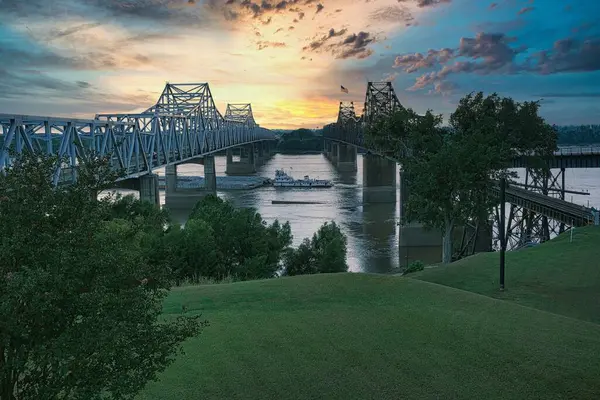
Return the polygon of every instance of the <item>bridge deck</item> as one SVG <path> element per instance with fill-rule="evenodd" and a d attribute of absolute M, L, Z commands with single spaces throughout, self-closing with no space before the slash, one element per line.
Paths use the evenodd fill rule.
<path fill-rule="evenodd" d="M 95 119 L 84 119 L 27 115 L 0 114 L 0 173 L 12 164 L 13 152 L 34 151 L 68 158 L 67 163 L 57 166 L 53 181 L 55 185 L 64 180 L 76 180 L 77 163 L 86 161 L 88 155 L 110 156 L 112 168 L 126 171 L 126 179 L 150 173 L 154 169 L 208 155 L 225 149 L 262 141 L 275 140 L 277 135 L 255 123 L 250 104 L 230 104 L 225 118 L 220 114 L 215 105 L 208 84 L 167 84 L 157 103 L 145 112 L 129 114 L 97 114 Z"/>
<path fill-rule="evenodd" d="M 507 202 L 548 217 L 571 226 L 583 226 L 593 224 L 595 220 L 595 216 L 591 209 L 580 205 L 571 203 L 567 201 L 517 187 L 508 185 L 506 190 L 505 197 Z M 494 187 L 493 192 L 499 196 L 499 187 Z"/>

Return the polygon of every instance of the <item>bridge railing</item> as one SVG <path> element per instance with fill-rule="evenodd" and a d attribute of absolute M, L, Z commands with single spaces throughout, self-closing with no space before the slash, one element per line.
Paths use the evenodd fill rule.
<path fill-rule="evenodd" d="M 600 145 L 592 145 L 590 146 L 577 146 L 561 147 L 553 154 L 556 156 L 571 156 L 594 155 L 600 155 Z"/>
<path fill-rule="evenodd" d="M 4 170 L 12 164 L 11 151 L 18 153 L 27 150 L 68 158 L 68 164 L 58 166 L 53 180 L 55 185 L 64 180 L 75 180 L 78 160 L 93 153 L 102 156 L 112 155 L 110 161 L 113 168 L 125 171 L 125 179 L 142 175 L 173 162 L 179 162 L 223 149 L 261 140 L 273 140 L 275 136 L 269 130 L 259 127 L 250 127 L 241 123 L 226 121 L 220 128 L 209 130 L 200 128 L 198 121 L 182 115 L 157 114 L 137 114 L 98 115 L 96 119 L 90 120 L 21 115 L 0 114 L 0 170 Z"/>

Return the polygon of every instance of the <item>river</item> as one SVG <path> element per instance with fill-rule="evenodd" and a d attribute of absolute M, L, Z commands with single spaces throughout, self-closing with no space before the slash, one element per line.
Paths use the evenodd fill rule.
<path fill-rule="evenodd" d="M 238 207 L 254 207 L 268 223 L 276 219 L 290 222 L 293 236 L 293 245 L 297 247 L 305 237 L 311 237 L 325 221 L 336 221 L 348 237 L 348 263 L 350 271 L 357 272 L 385 273 L 400 267 L 399 252 L 399 180 L 397 180 L 396 204 L 362 204 L 363 191 L 369 189 L 363 187 L 362 156 L 358 155 L 357 163 L 359 171 L 339 173 L 322 154 L 300 155 L 277 154 L 263 165 L 257 168 L 257 176 L 273 177 L 276 169 L 284 169 L 296 178 L 308 175 L 312 178 L 331 179 L 336 185 L 331 189 L 302 189 L 263 187 L 251 190 L 240 190 L 218 191 L 218 196 L 231 201 Z M 567 169 L 566 174 L 566 185 L 568 189 L 590 192 L 589 196 L 579 195 L 567 195 L 567 200 L 582 204 L 600 208 L 600 169 Z M 203 176 L 203 166 L 195 164 L 178 165 L 178 176 Z M 226 160 L 224 156 L 215 158 L 217 176 L 225 175 Z M 314 201 L 323 204 L 271 204 L 271 200 L 291 200 Z M 193 206 L 194 201 L 190 201 L 189 209 L 174 212 L 173 216 L 180 221 L 184 221 Z M 429 248 L 415 250 L 421 252 L 442 251 Z M 165 193 L 161 190 L 161 204 L 165 203 Z M 157 169 L 156 173 L 164 176 L 164 169 Z"/>

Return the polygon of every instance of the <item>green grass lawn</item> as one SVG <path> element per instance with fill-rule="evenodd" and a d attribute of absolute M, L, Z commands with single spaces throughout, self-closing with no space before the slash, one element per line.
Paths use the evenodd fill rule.
<path fill-rule="evenodd" d="M 505 300 L 509 300 L 524 305 L 593 322 L 600 323 L 600 228 L 592 226 L 575 230 L 570 243 L 570 233 L 566 233 L 557 238 L 536 247 L 513 252 L 506 252 L 505 292 L 499 292 L 499 253 L 482 253 L 449 265 L 430 268 L 410 276 L 418 279 L 445 285 Z"/>
<path fill-rule="evenodd" d="M 212 324 L 198 337 L 185 342 L 185 352 L 160 377 L 160 381 L 149 384 L 139 399 L 181 400 L 198 399 L 401 399 L 596 399 L 600 397 L 600 325 L 543 311 L 453 288 L 406 277 L 358 274 L 327 274 L 228 284 L 188 287 L 175 290 L 165 303 L 165 315 L 179 315 L 183 304 L 188 307 L 188 313 L 201 312 Z M 509 274 L 509 285 L 516 279 Z"/>

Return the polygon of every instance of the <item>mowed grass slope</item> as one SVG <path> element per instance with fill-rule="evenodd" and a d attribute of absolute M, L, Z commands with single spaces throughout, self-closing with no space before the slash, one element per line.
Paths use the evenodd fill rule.
<path fill-rule="evenodd" d="M 506 253 L 505 292 L 499 292 L 499 253 L 482 253 L 446 266 L 441 266 L 428 269 L 413 275 L 413 278 L 441 284 L 501 299 L 511 301 L 528 306 L 593 322 L 600 323 L 600 227 L 593 226 L 574 230 L 572 243 L 570 233 L 566 233 L 550 241 L 536 247 Z"/>
<path fill-rule="evenodd" d="M 165 315 L 178 315 L 185 304 L 189 312 L 201 312 L 212 324 L 198 337 L 185 342 L 185 352 L 161 376 L 159 381 L 149 384 L 139 399 L 438 399 L 517 399 L 532 398 L 555 399 L 597 399 L 600 395 L 600 325 L 561 316 L 432 283 L 396 276 L 356 274 L 327 274 L 228 284 L 188 287 L 175 290 L 165 303 Z"/>

